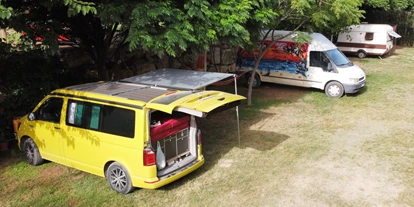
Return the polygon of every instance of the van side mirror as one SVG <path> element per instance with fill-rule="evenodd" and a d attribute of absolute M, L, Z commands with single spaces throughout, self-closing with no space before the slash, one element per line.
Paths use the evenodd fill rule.
<path fill-rule="evenodd" d="M 28 114 L 28 120 L 30 121 L 35 120 L 35 114 L 32 112 Z"/>
<path fill-rule="evenodd" d="M 335 69 L 332 67 L 332 63 L 328 63 L 327 70 L 329 72 L 331 72 Z"/>

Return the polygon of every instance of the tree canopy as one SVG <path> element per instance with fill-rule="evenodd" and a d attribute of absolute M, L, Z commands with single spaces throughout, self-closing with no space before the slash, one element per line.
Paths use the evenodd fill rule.
<path fill-rule="evenodd" d="M 34 41 L 40 34 L 43 38 L 43 46 L 52 51 L 57 50 L 57 37 L 61 34 L 67 35 L 78 46 L 86 51 L 94 62 L 101 77 L 105 78 L 106 64 L 110 61 L 117 61 L 117 53 L 123 48 L 128 47 L 132 50 L 139 48 L 152 52 L 161 56 L 165 54 L 176 56 L 185 51 L 208 51 L 211 44 L 224 42 L 230 45 L 251 48 L 257 45 L 260 31 L 264 29 L 315 31 L 326 33 L 336 33 L 345 26 L 358 23 L 364 12 L 360 8 L 363 0 L 252 0 L 167 0 L 163 1 L 149 0 L 136 1 L 132 0 L 120 0 L 116 1 L 108 0 L 44 0 L 34 1 L 12 0 L 0 0 L 0 16 L 3 20 L 0 27 L 10 27 L 20 32 L 25 32 L 28 38 Z M 412 2 L 407 0 L 392 1 L 378 0 L 371 0 L 367 3 L 374 4 L 387 2 L 392 6 L 400 6 L 405 2 Z"/>
<path fill-rule="evenodd" d="M 414 5 L 414 0 L 367 0 L 364 2 L 365 6 L 371 7 L 375 9 L 394 10 L 412 10 Z"/>

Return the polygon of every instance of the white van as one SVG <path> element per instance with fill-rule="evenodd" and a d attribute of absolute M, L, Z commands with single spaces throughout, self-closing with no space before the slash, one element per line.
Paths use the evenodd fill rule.
<path fill-rule="evenodd" d="M 253 87 L 259 87 L 262 82 L 267 82 L 306 87 L 317 88 L 325 91 L 326 95 L 333 98 L 340 98 L 346 93 L 355 93 L 365 86 L 366 78 L 364 71 L 360 68 L 351 62 L 343 55 L 333 43 L 320 33 L 313 33 L 309 34 L 312 39 L 310 43 L 299 45 L 294 41 L 297 34 L 288 31 L 273 31 L 274 38 L 286 36 L 286 37 L 276 42 L 266 53 L 259 64 L 257 73 L 253 81 Z M 251 73 L 255 63 L 255 59 L 260 51 L 257 49 L 251 53 L 244 50 L 239 50 L 236 74 L 246 73 L 245 77 L 250 81 Z M 265 44 L 269 44 L 273 41 L 271 36 L 264 41 Z"/>
<path fill-rule="evenodd" d="M 337 44 L 336 44 L 341 51 L 345 53 L 351 53 L 355 54 L 360 58 L 364 58 L 368 55 L 376 55 L 380 56 L 389 53 L 394 47 L 397 38 L 401 38 L 401 36 L 395 32 L 392 26 L 385 24 L 362 24 L 360 25 L 354 25 L 347 28 L 347 31 L 343 32 L 338 35 Z"/>

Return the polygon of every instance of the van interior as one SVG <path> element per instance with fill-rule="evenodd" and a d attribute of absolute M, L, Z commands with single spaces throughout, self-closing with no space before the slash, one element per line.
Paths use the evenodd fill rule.
<path fill-rule="evenodd" d="M 179 112 L 173 112 L 171 115 L 160 111 L 153 111 L 150 115 L 150 134 L 152 147 L 157 154 L 158 150 L 156 146 L 160 146 L 162 152 L 165 156 L 166 166 L 162 169 L 158 169 L 157 176 L 161 179 L 173 174 L 189 165 L 191 163 L 196 161 L 197 157 L 196 123 L 195 118 L 187 114 Z"/>

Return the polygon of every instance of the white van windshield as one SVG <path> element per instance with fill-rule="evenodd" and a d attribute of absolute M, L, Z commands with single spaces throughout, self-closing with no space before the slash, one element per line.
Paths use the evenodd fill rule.
<path fill-rule="evenodd" d="M 353 64 L 353 63 L 349 61 L 347 57 L 340 51 L 337 49 L 334 49 L 326 51 L 326 53 L 330 60 L 334 62 L 335 65 L 340 66 L 352 66 Z"/>

